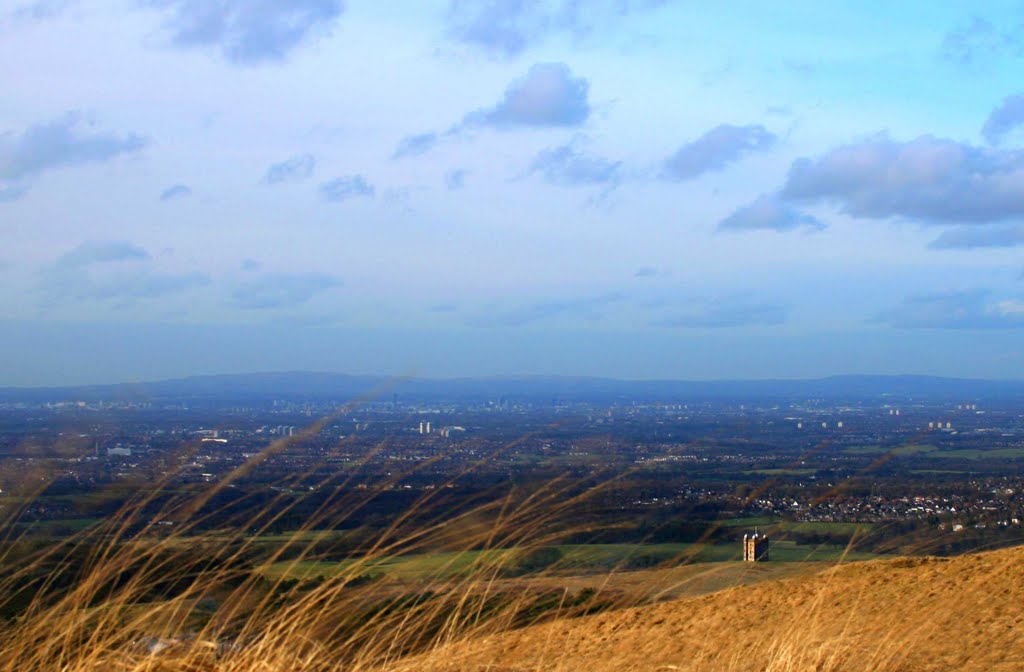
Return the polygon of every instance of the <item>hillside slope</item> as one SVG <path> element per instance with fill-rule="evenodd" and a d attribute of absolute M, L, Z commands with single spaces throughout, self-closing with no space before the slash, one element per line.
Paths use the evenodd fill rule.
<path fill-rule="evenodd" d="M 744 586 L 700 597 L 548 623 L 472 641 L 453 643 L 428 655 L 394 665 L 389 670 L 482 670 L 506 672 L 525 670 L 658 670 L 793 671 L 888 670 L 904 672 L 937 670 L 1024 670 L 1024 551 L 1023 547 L 946 559 L 902 559 L 848 564 L 811 576 Z"/>

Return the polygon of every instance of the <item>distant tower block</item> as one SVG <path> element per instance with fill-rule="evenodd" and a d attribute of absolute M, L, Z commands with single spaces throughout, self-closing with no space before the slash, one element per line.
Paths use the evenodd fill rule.
<path fill-rule="evenodd" d="M 746 533 L 743 538 L 743 560 L 746 562 L 752 562 L 767 561 L 769 558 L 769 541 L 767 537 L 756 532 L 751 535 Z"/>

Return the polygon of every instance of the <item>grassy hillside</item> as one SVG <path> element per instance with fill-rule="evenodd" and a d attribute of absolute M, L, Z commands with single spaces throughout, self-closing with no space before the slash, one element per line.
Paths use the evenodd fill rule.
<path fill-rule="evenodd" d="M 524 670 L 608 670 L 769 671 L 773 672 L 890 670 L 894 672 L 954 670 L 959 672 L 1024 670 L 1024 547 L 945 559 L 930 558 L 882 560 L 842 565 L 819 574 L 734 588 L 705 596 L 604 613 L 572 620 L 562 620 L 442 647 L 429 654 L 385 667 L 389 671 L 424 670 L 485 670 L 509 672 Z"/>

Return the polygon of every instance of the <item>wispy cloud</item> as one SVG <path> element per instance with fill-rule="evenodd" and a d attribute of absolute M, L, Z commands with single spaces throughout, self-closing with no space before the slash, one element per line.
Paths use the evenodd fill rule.
<path fill-rule="evenodd" d="M 62 255 L 52 265 L 40 271 L 40 288 L 48 304 L 58 304 L 78 300 L 116 301 L 122 302 L 153 298 L 210 284 L 211 280 L 207 274 L 198 272 L 168 273 L 152 268 L 152 256 L 143 248 L 125 241 L 90 241 L 82 244 Z"/>
<path fill-rule="evenodd" d="M 1024 327 L 1024 301 L 1021 297 L 995 298 L 989 290 L 978 289 L 913 296 L 906 298 L 900 305 L 877 316 L 874 321 L 901 328 L 958 329 L 1014 329 Z"/>
<path fill-rule="evenodd" d="M 964 249 L 987 248 L 1006 248 L 1024 245 L 1024 225 L 1017 224 L 1009 226 L 980 227 L 974 226 L 963 226 L 947 229 L 928 245 L 933 249 Z"/>
<path fill-rule="evenodd" d="M 267 169 L 263 179 L 264 183 L 270 185 L 304 180 L 311 177 L 315 169 L 316 161 L 312 155 L 304 154 L 293 157 L 281 162 L 273 164 Z"/>
<path fill-rule="evenodd" d="M 588 120 L 592 110 L 589 100 L 589 83 L 587 79 L 574 75 L 566 63 L 536 63 L 523 76 L 512 81 L 506 88 L 502 98 L 492 106 L 473 110 L 444 132 L 429 131 L 406 136 L 398 144 L 392 154 L 393 159 L 423 155 L 434 148 L 441 141 L 473 129 L 486 127 L 505 130 L 531 128 L 578 127 Z"/>
<path fill-rule="evenodd" d="M 589 0 L 585 3 L 574 0 L 454 0 L 450 4 L 447 19 L 447 31 L 450 38 L 457 42 L 478 48 L 492 55 L 509 58 L 520 54 L 529 47 L 538 43 L 553 33 L 568 32 L 578 36 L 591 31 L 596 20 L 606 17 L 619 21 L 632 12 L 647 10 L 666 4 L 665 0 Z"/>
<path fill-rule="evenodd" d="M 192 190 L 187 186 L 183 184 L 176 184 L 164 190 L 160 195 L 159 200 L 162 201 L 167 201 L 184 198 L 189 196 L 192 194 Z"/>
<path fill-rule="evenodd" d="M 733 232 L 765 230 L 783 232 L 803 228 L 810 231 L 821 231 L 827 226 L 813 216 L 801 212 L 773 196 L 762 196 L 750 204 L 738 209 L 716 225 L 719 232 Z"/>
<path fill-rule="evenodd" d="M 391 158 L 396 159 L 413 156 L 418 156 L 424 154 L 435 147 L 439 140 L 438 134 L 434 132 L 428 132 L 406 136 L 401 140 L 393 152 Z"/>
<path fill-rule="evenodd" d="M 596 296 L 538 302 L 509 309 L 492 307 L 470 318 L 466 323 L 470 326 L 492 328 L 521 326 L 535 322 L 562 317 L 569 317 L 577 319 L 592 320 L 600 319 L 608 307 L 623 300 L 624 296 L 614 293 Z"/>
<path fill-rule="evenodd" d="M 320 192 L 325 199 L 332 202 L 340 202 L 360 197 L 372 197 L 375 193 L 375 187 L 367 181 L 363 175 L 351 175 L 334 179 L 324 183 L 320 187 Z"/>
<path fill-rule="evenodd" d="M 668 271 L 654 267 L 645 266 L 639 268 L 634 272 L 633 277 L 640 279 L 647 279 L 667 277 L 671 274 Z"/>
<path fill-rule="evenodd" d="M 456 169 L 446 172 L 444 179 L 444 183 L 448 190 L 452 191 L 461 189 L 464 187 L 466 178 L 470 172 L 464 169 Z"/>
<path fill-rule="evenodd" d="M 693 179 L 705 173 L 720 170 L 750 153 L 769 149 L 776 143 L 776 136 L 760 125 L 737 126 L 726 124 L 722 124 L 710 130 L 695 140 L 683 145 L 663 162 L 661 178 L 673 181 L 681 181 Z"/>
<path fill-rule="evenodd" d="M 693 328 L 716 329 L 752 326 L 772 326 L 784 323 L 788 316 L 788 309 L 780 304 L 742 295 L 692 301 L 671 309 L 668 316 L 654 322 L 653 326 L 676 328 Z"/>
<path fill-rule="evenodd" d="M 149 299 L 179 292 L 192 288 L 209 285 L 211 280 L 208 274 L 199 272 L 175 273 L 164 273 L 148 270 L 139 270 L 134 272 L 119 274 L 107 279 L 95 280 L 79 287 L 75 292 L 80 296 L 101 300 L 114 299 L 122 301 L 130 299 Z"/>
<path fill-rule="evenodd" d="M 345 8 L 342 0 L 163 0 L 142 0 L 145 4 L 162 10 L 165 16 L 164 26 L 170 37 L 171 44 L 181 48 L 203 47 L 217 49 L 228 62 L 241 65 L 253 65 L 282 61 L 301 44 L 321 35 L 328 33 Z"/>
<path fill-rule="evenodd" d="M 1020 55 L 1024 49 L 1024 37 L 1020 28 L 1012 29 L 997 27 L 991 22 L 981 16 L 973 16 L 967 24 L 959 26 L 949 31 L 944 37 L 939 50 L 942 57 L 950 61 L 963 65 L 968 65 L 987 58 L 1005 55 Z"/>
<path fill-rule="evenodd" d="M 608 160 L 602 157 L 584 153 L 578 146 L 577 141 L 564 145 L 545 149 L 538 153 L 530 164 L 529 173 L 540 173 L 548 183 L 565 186 L 598 185 L 613 187 L 621 181 L 621 162 Z"/>
<path fill-rule="evenodd" d="M 55 18 L 63 14 L 75 4 L 75 0 L 34 0 L 30 2 L 23 2 L 6 11 L 0 13 L 0 28 L 8 26 L 17 26 L 21 24 L 37 22 Z"/>
<path fill-rule="evenodd" d="M 7 195 L 6 200 L 14 200 L 24 195 L 31 180 L 48 171 L 89 163 L 106 161 L 121 155 L 137 152 L 146 145 L 146 139 L 136 135 L 119 135 L 97 131 L 84 115 L 78 112 L 70 112 L 55 120 L 31 126 L 22 132 L 0 134 L 0 191 Z"/>
<path fill-rule="evenodd" d="M 991 112 L 982 128 L 982 134 L 989 143 L 998 144 L 1004 137 L 1024 123 L 1024 94 L 1016 94 L 1005 98 L 1000 105 Z"/>
<path fill-rule="evenodd" d="M 60 256 L 55 262 L 57 267 L 66 268 L 79 268 L 101 263 L 128 261 L 144 261 L 152 259 L 149 253 L 142 248 L 127 241 L 87 241 Z"/>
<path fill-rule="evenodd" d="M 304 304 L 318 294 L 342 285 L 341 280 L 329 274 L 310 272 L 306 273 L 267 273 L 240 285 L 232 292 L 232 301 L 235 306 L 246 309 L 269 309 L 293 307 Z"/>
<path fill-rule="evenodd" d="M 0 203 L 14 202 L 24 197 L 29 191 L 29 187 L 25 184 L 12 184 L 5 186 L 0 186 Z"/>

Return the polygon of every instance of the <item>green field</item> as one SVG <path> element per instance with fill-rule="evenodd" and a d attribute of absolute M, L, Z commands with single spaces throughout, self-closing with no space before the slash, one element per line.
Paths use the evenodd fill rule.
<path fill-rule="evenodd" d="M 936 446 L 928 444 L 907 444 L 898 446 L 884 446 L 874 445 L 854 446 L 846 448 L 843 452 L 850 454 L 861 455 L 878 455 L 891 454 L 895 456 L 905 456 L 923 453 L 930 453 L 939 449 Z"/>
<path fill-rule="evenodd" d="M 781 521 L 777 519 L 765 516 L 751 517 L 728 519 L 718 523 L 723 527 L 743 527 L 768 526 L 777 524 Z"/>
<path fill-rule="evenodd" d="M 819 533 L 837 533 L 852 534 L 856 532 L 864 533 L 872 529 L 873 525 L 869 523 L 817 521 L 797 522 L 786 521 L 780 524 L 781 529 L 785 531 L 804 532 L 810 533 L 814 532 Z"/>
<path fill-rule="evenodd" d="M 1024 448 L 1001 448 L 988 450 L 980 449 L 960 449 L 939 451 L 930 453 L 927 457 L 938 459 L 956 459 L 973 460 L 971 461 L 986 459 L 1024 459 Z"/>
<path fill-rule="evenodd" d="M 993 459 L 1024 459 L 1024 448 L 1003 448 L 986 450 L 982 449 L 955 449 L 941 450 L 932 444 L 908 444 L 892 447 L 874 445 L 854 446 L 845 448 L 843 452 L 855 455 L 880 455 L 890 454 L 897 456 L 906 456 L 920 454 L 925 454 L 928 458 L 941 459 L 961 459 L 968 460 Z"/>
<path fill-rule="evenodd" d="M 336 562 L 305 561 L 299 562 L 280 562 L 262 568 L 263 574 L 269 578 L 309 578 L 318 576 L 329 577 L 345 573 L 354 575 L 385 576 L 393 579 L 410 581 L 453 578 L 464 575 L 481 565 L 494 566 L 509 563 L 515 550 L 480 550 L 460 552 L 441 552 L 394 556 L 365 561 L 347 560 Z M 555 546 L 563 556 L 547 572 L 571 574 L 596 573 L 629 567 L 630 561 L 639 558 L 652 565 L 735 561 L 740 559 L 741 551 L 739 543 L 719 544 L 678 544 L 604 544 Z M 813 547 L 786 541 L 773 541 L 770 550 L 772 560 L 783 562 L 804 562 L 871 559 L 876 555 L 864 553 L 844 553 L 844 548 L 836 546 Z"/>
<path fill-rule="evenodd" d="M 869 523 L 845 522 L 813 521 L 802 522 L 798 521 L 784 521 L 763 516 L 731 519 L 722 522 L 722 527 L 745 527 L 750 528 L 759 527 L 767 531 L 777 530 L 810 533 L 835 533 L 852 534 L 857 531 L 867 532 L 874 526 Z"/>

